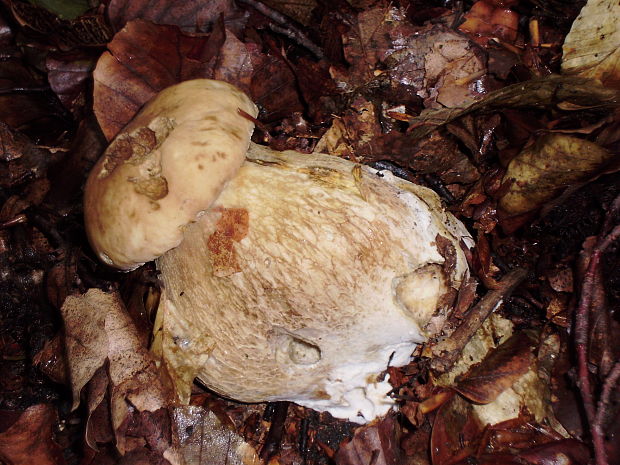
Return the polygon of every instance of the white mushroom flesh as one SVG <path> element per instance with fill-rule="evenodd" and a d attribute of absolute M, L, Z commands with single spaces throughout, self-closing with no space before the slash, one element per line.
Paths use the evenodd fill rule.
<path fill-rule="evenodd" d="M 413 349 L 441 324 L 468 269 L 460 241 L 470 239 L 464 227 L 443 209 L 436 194 L 427 189 L 342 159 L 320 154 L 305 155 L 292 152 L 274 152 L 253 144 L 245 163 L 202 218 L 185 229 L 183 242 L 157 260 L 166 292 L 158 316 L 158 347 L 182 394 L 194 376 L 221 395 L 248 402 L 287 400 L 362 424 L 386 413 L 395 402 L 387 395 L 392 388 L 387 379 L 378 377 L 389 365 L 402 366 L 409 362 Z"/>

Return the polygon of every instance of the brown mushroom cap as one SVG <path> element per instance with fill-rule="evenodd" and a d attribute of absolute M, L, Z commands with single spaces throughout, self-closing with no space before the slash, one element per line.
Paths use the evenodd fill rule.
<path fill-rule="evenodd" d="M 85 188 L 84 211 L 87 234 L 93 248 L 102 261 L 117 268 L 129 270 L 155 258 L 179 244 L 183 237 L 183 229 L 209 207 L 242 164 L 254 126 L 252 122 L 240 114 L 239 109 L 255 117 L 257 113 L 256 107 L 246 95 L 234 86 L 220 81 L 200 79 L 180 83 L 166 89 L 153 98 L 113 141 L 90 174 Z"/>

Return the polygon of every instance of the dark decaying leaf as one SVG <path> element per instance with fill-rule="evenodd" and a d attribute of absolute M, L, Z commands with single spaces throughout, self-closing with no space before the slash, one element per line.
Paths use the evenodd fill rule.
<path fill-rule="evenodd" d="M 123 28 L 125 24 L 133 20 L 138 19 L 149 21 L 159 24 L 175 25 L 188 32 L 204 31 L 222 15 L 227 15 L 232 9 L 232 0 L 214 0 L 206 2 L 199 0 L 178 1 L 174 2 L 167 0 L 111 0 L 108 6 L 108 16 L 116 32 Z"/>
<path fill-rule="evenodd" d="M 79 114 L 84 112 L 86 104 L 89 99 L 90 87 L 88 84 L 92 76 L 92 72 L 96 62 L 95 58 L 82 54 L 49 54 L 46 60 L 46 67 L 48 74 L 48 80 L 51 88 L 56 94 L 65 107 L 72 112 Z"/>
<path fill-rule="evenodd" d="M 455 389 L 461 394 L 473 402 L 484 404 L 492 402 L 506 389 L 529 370 L 530 366 L 534 360 L 533 349 L 533 340 L 525 332 L 517 332 L 505 342 L 495 349 L 480 363 L 475 365 L 457 382 Z"/>
<path fill-rule="evenodd" d="M 435 174 L 445 183 L 461 183 L 465 184 L 475 182 L 480 176 L 477 170 L 459 148 L 455 140 L 448 135 L 441 134 L 437 132 L 424 139 L 419 140 L 409 135 L 394 131 L 371 140 L 367 149 L 361 152 L 367 155 L 368 161 L 383 160 L 389 160 L 420 174 Z"/>
<path fill-rule="evenodd" d="M 13 15 L 18 23 L 45 36 L 49 42 L 54 43 L 62 50 L 69 50 L 83 46 L 102 46 L 111 38 L 112 33 L 103 15 L 84 15 L 71 20 L 64 19 L 45 9 L 28 2 L 16 0 L 9 2 Z"/>
<path fill-rule="evenodd" d="M 543 78 L 539 78 L 507 86 L 501 89 L 491 92 L 479 100 L 467 103 L 459 107 L 440 109 L 431 109 L 423 111 L 421 115 L 409 120 L 412 127 L 410 134 L 416 138 L 425 137 L 438 127 L 448 123 L 460 117 L 473 112 L 499 110 L 507 108 L 536 107 L 543 107 L 565 102 L 583 107 L 598 106 L 615 106 L 620 100 L 620 93 L 616 90 L 607 88 L 592 80 L 578 77 L 552 75 Z"/>
<path fill-rule="evenodd" d="M 336 454 L 335 461 L 337 465 L 396 465 L 400 463 L 400 457 L 401 451 L 398 442 L 398 437 L 399 433 L 396 420 L 393 415 L 388 415 L 387 417 L 371 424 L 358 429 L 351 440 L 342 443 Z"/>
<path fill-rule="evenodd" d="M 24 182 L 42 178 L 51 164 L 58 159 L 59 155 L 38 147 L 25 135 L 13 130 L 7 125 L 0 121 L 0 159 L 3 163 L 3 168 L 0 172 L 0 187 L 7 188 L 11 188 L 24 183 Z"/>
<path fill-rule="evenodd" d="M 519 215 L 539 208 L 546 202 L 556 197 L 565 189 L 594 176 L 608 163 L 615 158 L 615 154 L 592 142 L 564 134 L 553 133 L 542 136 L 533 144 L 527 147 L 516 156 L 509 164 L 503 181 L 508 186 L 505 194 L 500 198 L 499 205 L 508 215 Z"/>
<path fill-rule="evenodd" d="M 477 447 L 477 442 L 482 432 L 482 427 L 473 413 L 472 405 L 459 396 L 453 396 L 448 402 L 441 406 L 436 415 L 432 427 L 430 448 L 433 465 L 440 465 L 456 463 L 460 460 L 473 455 Z"/>
<path fill-rule="evenodd" d="M 60 446 L 54 442 L 53 432 L 57 421 L 57 412 L 54 406 L 46 404 L 37 404 L 27 409 L 11 427 L 0 433 L 0 460 L 4 463 L 15 465 L 64 465 L 64 460 Z"/>

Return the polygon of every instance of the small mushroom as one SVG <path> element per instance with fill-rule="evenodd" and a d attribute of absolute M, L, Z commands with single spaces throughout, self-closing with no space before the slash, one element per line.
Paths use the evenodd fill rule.
<path fill-rule="evenodd" d="M 181 400 L 188 401 L 191 382 L 196 377 L 219 394 L 245 402 L 286 400 L 362 423 L 386 413 L 395 402 L 387 395 L 392 388 L 383 372 L 390 366 L 407 365 L 416 346 L 438 331 L 449 312 L 455 293 L 468 270 L 461 242 L 471 240 L 463 225 L 444 209 L 434 192 L 384 173 L 330 155 L 277 152 L 251 143 L 243 163 L 237 161 L 249 143 L 251 124 L 237 112 L 235 105 L 253 115 L 253 104 L 231 86 L 211 81 L 188 81 L 158 94 L 114 141 L 89 178 L 86 196 L 86 226 L 93 246 L 104 260 L 122 269 L 130 269 L 160 253 L 156 261 L 165 287 L 156 321 L 154 350 L 159 353 L 176 383 Z M 118 170 L 140 171 L 131 157 L 118 158 L 119 140 L 134 147 L 137 136 L 147 129 L 157 134 L 161 119 L 173 128 L 147 150 L 141 142 L 130 153 L 138 151 L 144 167 L 151 156 L 161 162 L 168 189 L 154 201 L 137 183 L 135 174 L 116 174 L 116 182 L 104 182 Z M 173 177 L 162 155 L 171 135 L 182 148 L 174 151 L 185 177 Z M 210 101 L 227 103 L 224 109 L 208 110 L 195 93 L 209 87 Z M 204 169 L 191 172 L 198 180 L 179 183 L 196 167 L 195 156 L 222 151 L 223 157 L 203 156 Z M 205 114 L 221 116 L 216 129 L 204 129 Z M 184 211 L 182 215 L 160 213 L 169 204 Z M 167 224 L 157 222 L 174 216 L 174 235 Z M 133 210 L 147 219 L 128 218 L 127 212 Z M 190 198 L 194 186 L 198 186 L 200 201 Z M 231 131 L 244 134 L 245 140 L 237 141 Z M 200 121 L 185 118 L 186 114 L 199 115 Z M 207 142 L 210 152 L 197 149 Z M 149 209 L 152 201 L 162 207 Z M 119 189 L 123 194 L 106 192 Z"/>

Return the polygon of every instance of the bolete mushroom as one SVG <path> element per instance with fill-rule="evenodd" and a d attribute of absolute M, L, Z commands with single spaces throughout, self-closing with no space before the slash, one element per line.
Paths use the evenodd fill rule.
<path fill-rule="evenodd" d="M 164 286 L 156 324 L 156 348 L 176 382 L 180 397 L 186 401 L 194 377 L 224 396 L 246 402 L 287 400 L 361 423 L 386 413 L 394 402 L 386 395 L 392 389 L 386 377 L 378 377 L 388 367 L 407 364 L 415 347 L 440 329 L 459 285 L 469 271 L 461 243 L 470 239 L 464 226 L 444 210 L 436 193 L 393 176 L 331 155 L 274 151 L 249 143 L 252 124 L 236 110 L 255 115 L 254 105 L 231 85 L 201 79 L 182 83 L 167 89 L 150 101 L 111 145 L 88 178 L 85 203 L 87 230 L 93 247 L 106 263 L 128 270 L 160 254 L 156 261 Z"/>

